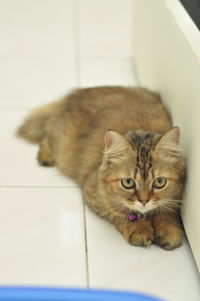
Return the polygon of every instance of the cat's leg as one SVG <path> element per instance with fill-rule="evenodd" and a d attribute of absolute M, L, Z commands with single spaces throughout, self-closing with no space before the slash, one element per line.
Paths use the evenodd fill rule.
<path fill-rule="evenodd" d="M 154 239 L 154 231 L 153 229 L 150 221 L 146 219 L 147 220 L 139 220 L 131 222 L 127 221 L 123 222 L 117 219 L 114 219 L 113 222 L 116 228 L 122 233 L 125 238 L 131 245 L 140 246 L 150 246 L 152 243 Z"/>
<path fill-rule="evenodd" d="M 182 230 L 179 221 L 178 215 L 177 215 L 173 213 L 161 213 L 163 214 L 153 216 L 152 219 L 152 224 L 154 228 L 155 236 L 155 243 L 167 250 L 171 250 L 180 246 L 182 242 L 183 231 Z"/>
<path fill-rule="evenodd" d="M 47 137 L 45 137 L 40 144 L 40 146 L 38 154 L 38 160 L 41 165 L 46 166 L 53 166 L 55 165 L 55 161 L 53 157 L 53 154 L 52 149 L 50 145 L 49 141 Z"/>
<path fill-rule="evenodd" d="M 147 220 L 139 220 L 132 222 L 129 221 L 127 216 L 121 215 L 123 216 L 116 215 L 107 208 L 106 204 L 107 203 L 103 201 L 103 197 L 97 193 L 98 189 L 98 181 L 97 172 L 93 171 L 95 172 L 89 174 L 84 183 L 83 188 L 83 195 L 85 201 L 92 211 L 106 220 L 112 223 L 122 234 L 129 243 L 133 245 L 140 246 L 147 246 L 151 245 L 154 239 L 154 231 L 150 221 L 146 219 Z"/>
<path fill-rule="evenodd" d="M 98 192 L 97 185 L 98 181 L 97 176 L 93 171 L 87 178 L 84 183 L 83 188 L 83 195 L 85 201 L 92 211 L 106 220 L 112 223 L 116 227 L 118 231 L 120 231 L 125 238 L 130 244 L 138 246 L 147 246 L 151 245 L 154 239 L 154 231 L 151 224 L 150 220 L 139 220 L 132 222 L 128 221 L 128 217 L 123 215 L 124 216 L 117 216 L 112 213 L 107 207 L 104 203 L 102 197 L 98 195 L 97 190 Z"/>

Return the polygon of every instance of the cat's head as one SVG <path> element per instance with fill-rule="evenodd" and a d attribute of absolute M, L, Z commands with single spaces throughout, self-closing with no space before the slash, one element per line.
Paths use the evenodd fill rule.
<path fill-rule="evenodd" d="M 179 200 L 181 200 L 183 192 L 185 179 L 185 161 L 179 143 L 179 128 L 173 128 L 162 135 L 150 131 L 148 132 L 139 131 L 129 132 L 124 136 L 115 131 L 109 130 L 105 136 L 105 146 L 103 158 L 103 162 L 100 169 L 99 176 L 100 187 L 101 193 L 106 201 L 108 207 L 117 213 L 134 211 L 139 213 L 143 213 L 166 210 L 173 211 L 177 208 Z"/>

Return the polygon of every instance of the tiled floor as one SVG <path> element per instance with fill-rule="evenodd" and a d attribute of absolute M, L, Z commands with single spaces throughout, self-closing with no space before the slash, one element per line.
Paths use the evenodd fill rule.
<path fill-rule="evenodd" d="M 37 147 L 15 137 L 15 130 L 30 108 L 54 99 L 65 93 L 74 87 L 110 84 L 135 85 L 136 81 L 132 59 L 132 19 L 133 15 L 132 0 L 95 0 L 0 0 L 0 78 L 1 82 L 0 95 L 0 218 L 0 284 L 31 285 L 44 285 L 107 288 L 132 290 L 149 293 L 170 301 L 200 300 L 200 291 L 198 273 L 188 243 L 185 241 L 182 247 L 169 253 L 155 246 L 146 249 L 129 246 L 113 226 L 100 219 L 84 207 L 80 191 L 76 184 L 63 176 L 54 168 L 41 168 L 36 161 Z"/>

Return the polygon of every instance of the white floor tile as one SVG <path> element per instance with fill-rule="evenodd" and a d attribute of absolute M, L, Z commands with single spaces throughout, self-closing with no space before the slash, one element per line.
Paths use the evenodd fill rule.
<path fill-rule="evenodd" d="M 174 301 L 184 301 L 191 300 L 195 301 L 199 300 L 200 293 L 199 276 L 194 260 L 187 242 L 184 242 L 183 246 L 173 251 L 166 251 L 154 245 L 149 248 L 134 247 L 129 245 L 122 236 L 112 225 L 104 221 L 96 216 L 88 210 L 86 211 L 88 246 L 90 287 L 97 288 L 122 289 L 141 292 L 161 297 L 165 300 Z"/>
<path fill-rule="evenodd" d="M 13 22 L 9 23 L 1 23 L 0 31 L 1 43 L 0 56 L 3 57 L 28 58 L 47 58 L 58 57 L 58 58 L 66 56 L 66 51 L 69 53 L 73 51 L 74 41 L 73 31 L 72 24 L 72 19 L 73 15 L 69 10 L 65 10 L 68 16 L 65 15 L 66 22 L 56 22 L 40 24 L 36 23 L 32 24 L 27 21 L 26 25 L 18 20 L 13 25 Z M 68 39 L 65 39 L 67 35 Z"/>
<path fill-rule="evenodd" d="M 110 0 L 108 1 L 104 0 L 100 1 L 86 0 L 79 0 L 79 21 L 80 43 L 80 52 L 82 57 L 120 57 L 132 57 L 133 55 L 132 43 L 133 37 L 133 28 L 132 24 L 133 12 L 133 0 Z"/>
<path fill-rule="evenodd" d="M 24 58 L 43 58 L 52 57 L 56 58 L 65 57 L 67 52 L 69 54 L 73 53 L 74 41 L 74 0 L 37 0 L 33 1 L 19 0 L 0 0 L 0 39 L 1 41 L 0 56 Z"/>
<path fill-rule="evenodd" d="M 75 70 L 73 62 L 73 58 L 69 58 L 69 62 L 65 59 L 38 59 L 16 59 L 0 60 L 0 76 L 1 80 L 0 99 L 0 107 L 8 108 L 23 107 L 34 107 L 40 105 L 64 95 L 66 92 L 74 87 L 76 82 Z"/>
<path fill-rule="evenodd" d="M 70 13 L 73 8 L 73 0 L 41 0 L 28 1 L 24 0 L 0 0 L 1 18 L 1 22 L 8 24 L 12 23 L 21 24 L 38 24 L 41 26 L 45 24 L 62 24 L 66 22 L 65 17 L 70 17 Z"/>
<path fill-rule="evenodd" d="M 1 222 L 0 233 L 0 264 L 1 268 L 0 275 L 0 284 L 19 285 L 41 285 L 86 286 L 85 250 L 84 237 L 84 228 L 82 200 L 79 189 L 56 189 L 8 188 L 0 188 L 0 218 Z"/>
<path fill-rule="evenodd" d="M 63 94 L 68 90 L 77 85 L 75 33 L 74 20 L 74 2 L 71 0 L 54 0 L 50 1 L 46 0 L 39 1 L 11 0 L 0 0 L 0 38 L 1 42 L 0 55 L 0 76 L 1 80 L 0 99 L 0 107 L 30 107 L 38 105 L 54 99 Z"/>
<path fill-rule="evenodd" d="M 36 158 L 37 156 L 38 146 L 25 141 L 22 139 L 15 136 L 15 132 L 17 128 L 23 121 L 28 112 L 29 111 L 8 111 L 0 110 L 0 143 L 1 147 L 0 166 L 1 166 L 0 173 L 0 186 L 43 186 L 58 187 L 76 187 L 76 184 L 71 180 L 64 176 L 58 171 L 56 167 L 51 167 L 47 168 L 40 166 L 37 162 Z"/>
<path fill-rule="evenodd" d="M 97 86 L 108 85 L 119 85 L 132 86 L 136 85 L 136 78 L 134 77 L 133 66 L 132 62 L 128 59 L 118 60 L 91 60 L 82 60 L 80 66 L 80 81 L 82 87 Z"/>

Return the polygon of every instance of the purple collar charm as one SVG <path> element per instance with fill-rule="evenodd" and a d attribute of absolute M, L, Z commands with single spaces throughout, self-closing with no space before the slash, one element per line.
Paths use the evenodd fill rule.
<path fill-rule="evenodd" d="M 138 217 L 136 214 L 132 213 L 130 215 L 129 213 L 128 220 L 131 221 L 135 221 L 139 218 Z"/>
<path fill-rule="evenodd" d="M 139 219 L 140 220 L 145 220 L 146 218 L 146 214 L 144 213 L 140 213 L 137 215 L 136 213 L 132 213 L 128 215 L 128 220 L 132 222 L 133 222 Z"/>

